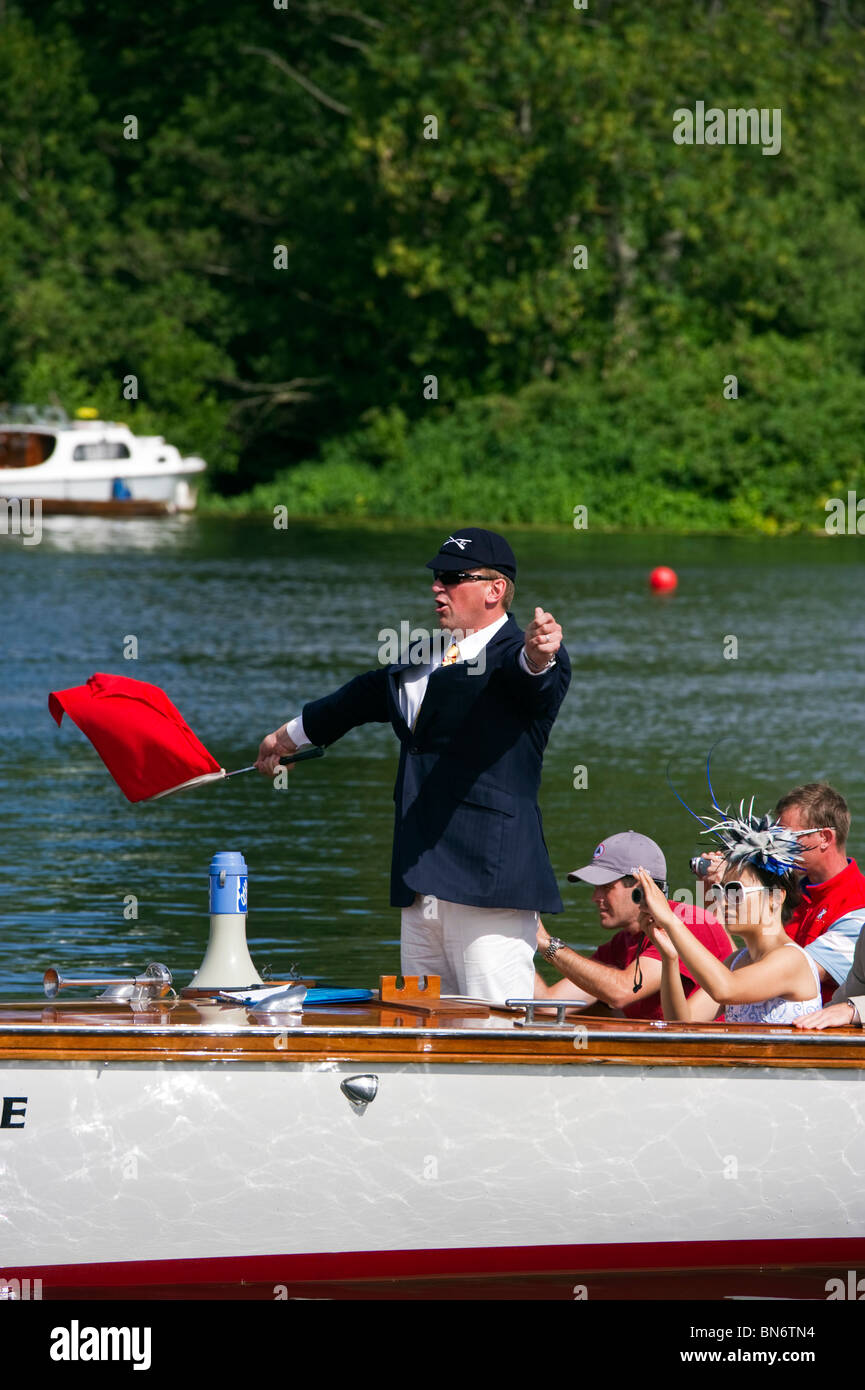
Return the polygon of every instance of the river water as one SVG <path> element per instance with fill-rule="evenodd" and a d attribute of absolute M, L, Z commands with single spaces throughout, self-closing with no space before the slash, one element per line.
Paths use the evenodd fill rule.
<path fill-rule="evenodd" d="M 254 773 L 150 804 L 129 805 L 87 741 L 67 718 L 59 731 L 46 709 L 49 692 L 84 683 L 96 670 L 126 675 L 160 685 L 224 767 L 253 762 L 260 739 L 312 699 L 377 663 L 381 628 L 433 624 L 427 560 L 444 536 L 431 528 L 346 528 L 308 522 L 277 531 L 266 521 L 52 519 L 45 519 L 40 545 L 0 535 L 2 690 L 0 762 L 0 995 L 36 999 L 49 964 L 66 974 L 139 972 L 151 959 L 166 963 L 183 986 L 199 964 L 208 937 L 207 870 L 213 852 L 240 849 L 249 863 L 249 941 L 255 963 L 280 975 L 293 963 L 325 984 L 370 985 L 398 968 L 398 913 L 387 905 L 396 740 L 388 727 L 355 730 L 318 761 L 297 768 L 279 792 Z M 704 767 L 709 746 L 724 736 L 713 757 L 713 781 L 721 805 L 753 794 L 761 811 L 796 782 L 826 778 L 846 794 L 855 818 L 850 852 L 865 857 L 863 543 L 856 537 L 750 540 L 602 535 L 509 530 L 521 569 L 514 614 L 524 626 L 538 602 L 563 624 L 575 675 L 547 749 L 541 800 L 546 836 L 567 909 L 549 924 L 579 950 L 603 939 L 587 888 L 566 884 L 566 872 L 588 861 L 597 840 L 628 827 L 650 834 L 665 848 L 672 888 L 694 887 L 686 863 L 702 842 L 664 779 L 668 761 L 679 793 L 699 812 L 709 808 Z M 648 592 L 646 574 L 657 563 L 673 565 L 681 581 L 674 597 L 661 601 Z"/>

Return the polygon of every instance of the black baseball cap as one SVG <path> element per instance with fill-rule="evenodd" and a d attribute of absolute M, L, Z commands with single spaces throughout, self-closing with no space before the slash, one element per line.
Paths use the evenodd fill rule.
<path fill-rule="evenodd" d="M 489 530 L 475 527 L 465 527 L 457 529 L 443 541 L 438 554 L 425 564 L 427 568 L 443 571 L 458 571 L 476 567 L 495 569 L 512 580 L 516 579 L 516 559 L 508 542 L 500 535 Z"/>

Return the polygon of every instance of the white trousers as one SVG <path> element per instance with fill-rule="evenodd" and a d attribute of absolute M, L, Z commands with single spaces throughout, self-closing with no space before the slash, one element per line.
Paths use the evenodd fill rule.
<path fill-rule="evenodd" d="M 528 910 L 482 908 L 449 902 L 432 896 L 417 894 L 413 904 L 401 910 L 401 973 L 415 975 L 440 974 L 442 994 L 457 994 L 503 1004 L 507 998 L 532 998 L 534 991 L 534 967 L 538 914 Z"/>

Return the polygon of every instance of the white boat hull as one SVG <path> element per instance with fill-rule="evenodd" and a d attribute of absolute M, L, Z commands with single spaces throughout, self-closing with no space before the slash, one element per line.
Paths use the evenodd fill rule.
<path fill-rule="evenodd" d="M 131 501 L 163 502 L 178 510 L 191 510 L 195 507 L 196 494 L 189 481 L 204 469 L 176 470 L 159 474 L 150 473 L 139 476 L 134 473 L 124 473 L 117 465 L 107 471 L 103 465 L 99 474 L 87 473 L 83 476 L 54 475 L 37 467 L 26 470 L 7 470 L 0 474 L 0 493 L 5 499 L 23 498 L 82 503 L 107 503 L 115 500 L 116 483 L 121 482 Z"/>
<path fill-rule="evenodd" d="M 416 1273 L 438 1252 L 487 1251 L 505 1267 L 531 1269 L 538 1248 L 561 1250 L 561 1267 L 629 1265 L 627 1250 L 670 1242 L 732 1248 L 784 1241 L 791 1251 L 827 1241 L 842 1260 L 865 1226 L 865 1093 L 862 1070 L 719 1066 L 520 1065 L 304 1063 L 276 1061 L 195 1063 L 7 1062 L 0 1067 L 1 1095 L 26 1098 L 23 1128 L 0 1130 L 0 1244 L 6 1275 L 24 1272 L 51 1281 L 53 1270 L 130 1263 L 164 1270 L 173 1262 L 238 1262 L 250 1272 L 266 1256 L 274 1278 L 322 1268 L 314 1257 L 337 1256 L 345 1267 L 354 1253 L 376 1268 L 375 1254 L 412 1257 Z M 353 1110 L 339 1083 L 363 1070 L 379 1076 L 378 1095 L 362 1114 Z"/>

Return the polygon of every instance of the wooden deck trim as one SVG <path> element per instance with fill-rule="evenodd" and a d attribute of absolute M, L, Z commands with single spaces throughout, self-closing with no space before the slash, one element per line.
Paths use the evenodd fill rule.
<path fill-rule="evenodd" d="M 398 1010 L 375 1002 L 332 1011 L 327 1009 L 280 1020 L 251 1017 L 243 1009 L 204 1001 L 155 1004 L 150 1013 L 134 1013 L 122 1004 L 96 999 L 59 1004 L 28 1001 L 0 1006 L 0 1064 L 31 1063 L 139 1064 L 262 1063 L 363 1066 L 388 1063 L 399 1065 L 517 1066 L 740 1067 L 788 1070 L 865 1070 L 865 1029 L 851 1028 L 805 1033 L 785 1026 L 657 1023 L 583 1016 L 561 1027 L 521 1026 L 514 1012 L 494 1010 L 485 1020 L 467 1013 L 421 1016 L 409 1003 Z"/>
<path fill-rule="evenodd" d="M 336 1062 L 359 1066 L 374 1063 L 500 1066 L 541 1065 L 613 1065 L 643 1067 L 769 1067 L 787 1070 L 865 1069 L 865 1052 L 860 1039 L 838 1037 L 792 1042 L 786 1037 L 748 1044 L 711 1038 L 667 1039 L 661 1034 L 612 1039 L 601 1034 L 538 1037 L 517 1033 L 503 1037 L 432 1036 L 421 1031 L 394 1035 L 313 1033 L 228 1034 L 170 1033 L 133 1037 L 126 1034 L 58 1034 L 48 1029 L 43 1033 L 0 1033 L 0 1065 L 18 1062 L 88 1062 L 96 1065 L 217 1062 L 290 1064 Z"/>

